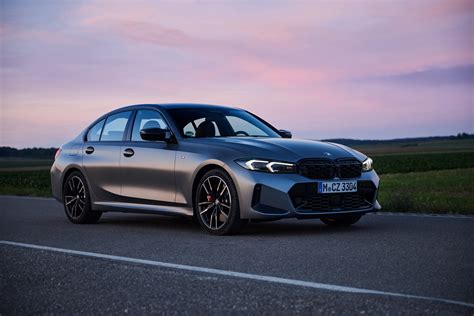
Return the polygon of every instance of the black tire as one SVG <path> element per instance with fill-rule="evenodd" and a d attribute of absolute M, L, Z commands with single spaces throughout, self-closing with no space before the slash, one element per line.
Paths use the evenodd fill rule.
<path fill-rule="evenodd" d="M 208 232 L 215 235 L 227 235 L 239 233 L 243 227 L 248 221 L 240 219 L 240 210 L 237 191 L 235 185 L 230 177 L 225 171 L 218 169 L 214 169 L 207 172 L 200 180 L 196 187 L 194 204 L 194 213 L 197 220 L 201 226 Z M 224 183 L 228 190 L 224 190 Z M 226 193 L 220 194 L 217 191 L 225 192 Z"/>
<path fill-rule="evenodd" d="M 340 216 L 321 218 L 320 219 L 321 221 L 326 224 L 330 226 L 343 227 L 347 227 L 352 225 L 359 221 L 362 216 L 363 215 L 340 215 Z"/>
<path fill-rule="evenodd" d="M 103 213 L 99 211 L 93 211 L 91 207 L 91 203 L 89 191 L 87 183 L 83 175 L 77 171 L 70 173 L 64 182 L 63 187 L 63 203 L 65 212 L 67 217 L 72 223 L 79 224 L 88 224 L 97 222 Z"/>

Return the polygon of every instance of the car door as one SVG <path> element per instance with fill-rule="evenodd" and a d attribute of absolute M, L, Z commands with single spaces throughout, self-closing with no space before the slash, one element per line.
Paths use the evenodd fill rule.
<path fill-rule="evenodd" d="M 174 203 L 176 195 L 175 166 L 176 150 L 176 144 L 171 144 L 164 141 L 146 141 L 140 138 L 140 130 L 144 128 L 169 128 L 161 113 L 154 109 L 139 109 L 136 113 L 132 128 L 129 142 L 122 144 L 120 162 L 122 178 L 122 194 L 124 198 L 128 198 L 130 202 L 147 203 L 146 200 L 150 203 Z"/>
<path fill-rule="evenodd" d="M 121 193 L 120 163 L 121 147 L 132 111 L 125 111 L 123 112 L 115 113 L 100 121 L 91 128 L 86 136 L 87 138 L 83 146 L 83 166 L 88 182 L 91 193 L 95 197 L 94 201 L 114 201 Z"/>

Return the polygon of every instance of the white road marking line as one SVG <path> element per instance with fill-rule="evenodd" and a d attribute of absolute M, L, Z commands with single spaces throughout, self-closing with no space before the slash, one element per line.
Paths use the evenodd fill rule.
<path fill-rule="evenodd" d="M 7 241 L 0 241 L 0 244 L 32 249 L 56 252 L 66 254 L 95 258 L 124 262 L 126 263 L 141 264 L 150 266 L 166 268 L 211 274 L 237 278 L 268 282 L 324 290 L 349 293 L 378 295 L 430 301 L 459 305 L 474 308 L 474 303 L 470 303 L 446 299 L 398 293 L 373 290 L 343 286 L 291 279 L 239 272 L 217 269 L 171 263 L 119 256 L 60 248 L 30 244 Z"/>

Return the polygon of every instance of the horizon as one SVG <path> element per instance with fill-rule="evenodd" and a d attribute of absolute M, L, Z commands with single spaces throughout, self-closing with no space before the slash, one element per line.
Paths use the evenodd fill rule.
<path fill-rule="evenodd" d="M 58 147 L 76 136 L 100 115 L 126 104 L 183 102 L 219 104 L 242 107 L 258 115 L 278 128 L 291 130 L 295 138 L 385 140 L 474 133 L 473 105 L 474 93 L 474 61 L 472 35 L 474 16 L 474 1 L 463 0 L 375 2 L 370 4 L 351 2 L 240 2 L 236 3 L 218 2 L 157 3 L 152 1 L 124 2 L 103 0 L 82 2 L 0 0 L 1 87 L 1 110 L 0 145 L 17 148 Z"/>
<path fill-rule="evenodd" d="M 381 139 L 368 139 L 346 138 L 336 138 L 316 139 L 312 139 L 308 138 L 307 140 L 322 141 L 346 140 L 350 141 L 363 142 L 378 142 L 378 141 L 382 142 L 401 141 L 399 142 L 406 141 L 412 141 L 420 139 L 423 140 L 430 140 L 438 138 L 455 138 L 452 140 L 461 140 L 470 139 L 474 138 L 474 134 L 467 133 L 461 132 L 454 135 L 436 135 L 432 136 L 410 137 L 399 138 Z M 62 145 L 56 147 L 52 146 L 48 147 L 41 146 L 23 147 L 17 147 L 5 145 L 0 145 L 0 148 L 12 148 L 17 150 L 34 149 L 50 149 L 52 148 L 57 149 Z"/>

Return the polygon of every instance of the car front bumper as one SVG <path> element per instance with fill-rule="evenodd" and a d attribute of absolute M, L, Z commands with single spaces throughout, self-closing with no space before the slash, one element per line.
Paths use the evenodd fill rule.
<path fill-rule="evenodd" d="M 347 181 L 358 181 L 358 191 L 354 193 L 317 194 L 317 183 L 322 180 L 311 179 L 298 174 L 278 174 L 250 171 L 238 166 L 232 168 L 233 178 L 238 190 L 241 213 L 241 218 L 254 219 L 302 218 L 317 218 L 330 215 L 355 214 L 363 214 L 378 211 L 381 207 L 377 200 L 379 184 L 379 178 L 375 171 L 363 172 L 359 178 L 353 179 L 347 179 Z"/>

